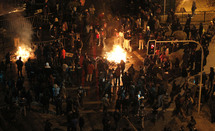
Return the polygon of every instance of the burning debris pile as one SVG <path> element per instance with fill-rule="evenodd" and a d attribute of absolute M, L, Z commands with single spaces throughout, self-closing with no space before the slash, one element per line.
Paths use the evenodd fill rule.
<path fill-rule="evenodd" d="M 20 46 L 15 54 L 16 60 L 19 59 L 20 56 L 24 62 L 28 60 L 30 58 L 34 58 L 34 54 L 32 49 L 27 47 L 23 47 L 22 45 L 22 47 Z"/>
<path fill-rule="evenodd" d="M 113 62 L 118 64 L 119 63 L 120 63 L 122 59 L 125 63 L 126 62 L 126 58 L 127 54 L 125 50 L 122 49 L 120 45 L 114 45 L 113 48 L 113 50 L 109 52 L 106 53 L 106 57 L 109 62 Z"/>

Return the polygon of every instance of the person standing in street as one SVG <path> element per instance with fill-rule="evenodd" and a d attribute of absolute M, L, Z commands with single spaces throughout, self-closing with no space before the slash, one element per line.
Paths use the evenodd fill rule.
<path fill-rule="evenodd" d="M 83 117 L 81 115 L 79 118 L 79 125 L 80 131 L 83 131 L 83 129 L 85 122 Z"/>
<path fill-rule="evenodd" d="M 135 65 L 132 64 L 128 69 L 128 73 L 131 78 L 132 82 L 133 81 L 135 73 L 135 70 L 133 66 Z"/>
<path fill-rule="evenodd" d="M 62 102 L 63 102 L 61 97 L 59 94 L 55 99 L 56 115 L 62 115 L 63 111 L 62 113 Z"/>
<path fill-rule="evenodd" d="M 196 4 L 196 0 L 194 0 L 192 4 L 192 9 L 191 7 L 192 13 L 192 17 L 195 13 L 196 8 L 197 10 Z"/>
<path fill-rule="evenodd" d="M 8 64 L 11 70 L 12 64 L 11 66 L 11 61 L 10 56 L 11 58 L 11 53 L 9 51 L 5 56 L 6 61 L 5 62 L 6 65 L 5 66 L 7 71 Z"/>
<path fill-rule="evenodd" d="M 210 101 L 209 100 L 210 105 L 210 109 L 211 119 L 211 123 L 214 123 L 215 121 L 215 94 L 212 94 Z"/>
<path fill-rule="evenodd" d="M 61 51 L 60 61 L 61 65 L 63 65 L 65 61 L 66 56 L 66 52 L 64 48 L 62 48 Z"/>
<path fill-rule="evenodd" d="M 107 109 L 110 104 L 109 102 L 108 95 L 109 94 L 104 94 L 106 95 L 102 98 L 103 112 L 105 114 L 106 114 L 108 110 Z"/>
<path fill-rule="evenodd" d="M 45 123 L 44 127 L 44 131 L 51 131 L 52 123 L 48 120 L 46 120 Z"/>
<path fill-rule="evenodd" d="M 87 67 L 87 73 L 86 82 L 92 82 L 93 74 L 95 67 L 91 61 L 90 61 Z"/>
<path fill-rule="evenodd" d="M 85 92 L 86 93 L 84 89 L 83 90 L 82 86 L 79 87 L 77 93 L 78 91 L 78 100 L 81 107 L 83 107 L 83 100 L 85 94 L 86 96 Z"/>
<path fill-rule="evenodd" d="M 202 21 L 199 26 L 199 32 L 198 30 L 199 34 L 199 38 L 202 38 L 203 30 L 204 30 Z"/>
<path fill-rule="evenodd" d="M 144 46 L 145 46 L 144 43 L 144 32 L 142 32 L 138 34 L 138 39 L 139 37 L 138 41 L 139 39 L 139 48 L 137 49 L 142 50 L 143 50 Z"/>
<path fill-rule="evenodd" d="M 121 117 L 121 115 L 119 111 L 115 110 L 113 115 L 115 127 L 115 130 L 117 130 L 119 121 L 120 121 Z"/>
<path fill-rule="evenodd" d="M 120 85 L 120 75 L 121 73 L 120 72 L 121 68 L 120 70 L 120 65 L 117 65 L 117 68 L 115 70 L 115 86 L 117 86 L 117 82 L 119 87 Z"/>
<path fill-rule="evenodd" d="M 209 81 L 208 86 L 208 88 L 210 91 L 211 94 L 211 90 L 213 94 L 213 88 L 214 74 L 214 68 L 212 67 L 210 67 L 209 79 L 208 83 Z"/>
<path fill-rule="evenodd" d="M 122 59 L 120 63 L 120 65 L 121 69 L 120 67 L 121 71 L 122 76 L 124 73 L 125 67 L 125 63 Z"/>
<path fill-rule="evenodd" d="M 23 61 L 22 62 L 21 57 L 18 57 L 20 58 L 16 61 L 18 72 L 18 76 L 21 76 L 22 78 L 22 73 Z"/>

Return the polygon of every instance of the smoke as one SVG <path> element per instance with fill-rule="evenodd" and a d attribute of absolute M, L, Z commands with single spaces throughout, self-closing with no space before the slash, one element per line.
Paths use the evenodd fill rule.
<path fill-rule="evenodd" d="M 31 46 L 33 31 L 32 26 L 29 20 L 24 17 L 21 13 L 13 13 L 8 16 L 9 25 L 9 29 L 12 35 L 10 36 L 14 38 L 16 37 L 16 38 L 18 37 L 20 41 L 20 44 L 18 45 L 22 45 L 30 47 Z"/>

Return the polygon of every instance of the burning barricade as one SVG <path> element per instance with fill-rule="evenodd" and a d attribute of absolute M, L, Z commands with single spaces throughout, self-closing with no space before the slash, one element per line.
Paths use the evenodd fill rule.
<path fill-rule="evenodd" d="M 19 46 L 17 50 L 14 55 L 15 55 L 14 58 L 15 58 L 14 61 L 18 60 L 19 58 L 20 57 L 21 57 L 23 62 L 26 62 L 29 58 L 34 59 L 35 55 L 34 57 L 34 52 L 33 51 L 30 47 L 24 46 Z"/>
<path fill-rule="evenodd" d="M 113 62 L 117 64 L 119 64 L 121 61 L 122 59 L 125 63 L 126 62 L 126 58 L 127 54 L 125 50 L 120 47 L 122 46 L 118 45 L 114 45 L 112 50 L 111 51 L 106 53 L 106 57 L 109 62 Z"/>

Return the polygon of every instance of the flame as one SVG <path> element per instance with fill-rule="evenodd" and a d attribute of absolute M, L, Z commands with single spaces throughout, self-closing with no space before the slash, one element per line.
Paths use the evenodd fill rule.
<path fill-rule="evenodd" d="M 126 51 L 121 48 L 122 47 L 118 45 L 114 45 L 113 48 L 113 50 L 112 51 L 107 53 L 107 60 L 112 62 L 119 63 L 121 62 L 122 59 L 125 63 L 126 61 L 126 55 L 127 55 Z"/>
<path fill-rule="evenodd" d="M 20 59 L 18 58 L 21 57 L 23 61 L 27 61 L 31 54 L 31 50 L 32 52 L 31 48 L 21 47 L 19 47 L 17 52 L 15 53 L 16 57 L 16 59 Z"/>

